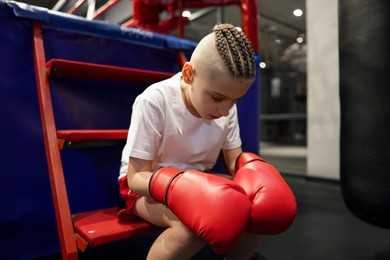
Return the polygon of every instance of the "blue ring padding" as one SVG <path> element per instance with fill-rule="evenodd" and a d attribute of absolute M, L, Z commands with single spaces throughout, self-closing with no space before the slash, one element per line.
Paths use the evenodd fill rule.
<path fill-rule="evenodd" d="M 188 50 L 192 51 L 196 46 L 196 42 L 167 35 L 160 34 L 134 28 L 127 28 L 114 24 L 109 23 L 102 21 L 91 21 L 81 17 L 73 15 L 52 11 L 46 8 L 38 7 L 12 1 L 7 1 L 5 2 L 0 2 L 0 17 L 16 17 L 20 18 L 40 21 L 46 26 L 84 34 L 128 42 L 135 43 L 154 48 L 165 49 L 173 49 Z"/>

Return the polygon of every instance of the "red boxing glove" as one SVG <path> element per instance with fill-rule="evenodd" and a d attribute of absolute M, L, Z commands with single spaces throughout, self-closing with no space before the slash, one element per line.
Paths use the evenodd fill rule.
<path fill-rule="evenodd" d="M 232 181 L 222 177 L 193 170 L 183 171 L 169 167 L 164 167 L 156 171 L 151 178 L 149 184 L 149 193 L 155 200 L 166 205 L 182 222 L 185 226 L 210 245 L 217 254 L 223 254 L 227 252 L 232 248 L 247 224 L 250 212 L 251 204 L 243 189 Z"/>
<path fill-rule="evenodd" d="M 288 185 L 278 171 L 271 165 L 255 154 L 246 152 L 241 154 L 236 161 L 236 174 L 232 180 L 242 186 L 246 192 L 250 201 L 252 201 L 252 205 L 251 214 L 247 230 L 253 233 L 268 235 L 272 235 L 281 233 L 288 229 L 293 222 L 296 215 L 297 207 L 295 196 Z"/>

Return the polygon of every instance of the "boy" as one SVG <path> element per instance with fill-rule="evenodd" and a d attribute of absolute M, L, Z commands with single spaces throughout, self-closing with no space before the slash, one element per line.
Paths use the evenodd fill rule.
<path fill-rule="evenodd" d="M 201 40 L 194 51 L 189 62 L 185 63 L 181 72 L 171 78 L 148 87 L 134 102 L 127 143 L 123 151 L 119 182 L 121 186 L 121 194 L 125 199 L 128 208 L 119 213 L 119 217 L 132 213 L 155 225 L 166 228 L 153 244 L 148 254 L 148 259 L 189 259 L 199 251 L 206 243 L 210 244 L 217 253 L 226 253 L 229 259 L 248 259 L 253 254 L 263 238 L 261 235 L 244 231 L 252 214 L 251 202 L 246 190 L 236 183 L 227 178 L 205 173 L 213 167 L 221 150 L 230 176 L 234 176 L 236 172 L 236 160 L 242 152 L 237 115 L 236 102 L 246 94 L 255 77 L 256 67 L 253 50 L 250 43 L 243 33 L 230 24 L 221 24 L 215 26 L 212 32 Z"/>

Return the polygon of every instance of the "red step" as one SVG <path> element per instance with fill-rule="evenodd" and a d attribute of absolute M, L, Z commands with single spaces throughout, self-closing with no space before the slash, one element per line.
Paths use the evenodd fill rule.
<path fill-rule="evenodd" d="M 106 65 L 74 61 L 58 59 L 53 59 L 47 62 L 47 68 L 50 76 L 58 76 L 97 80 L 120 81 L 134 83 L 154 83 L 168 78 L 174 75 L 173 73 L 161 72 L 148 70 L 128 68 Z"/>

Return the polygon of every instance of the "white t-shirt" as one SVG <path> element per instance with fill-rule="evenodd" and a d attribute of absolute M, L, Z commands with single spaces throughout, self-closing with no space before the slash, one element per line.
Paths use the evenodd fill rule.
<path fill-rule="evenodd" d="M 233 149 L 241 146 L 236 104 L 231 108 L 227 117 L 222 117 L 215 120 L 206 120 L 193 116 L 186 107 L 181 93 L 180 82 L 181 72 L 168 79 L 157 83 L 150 86 L 141 94 L 136 99 L 133 105 L 133 110 L 126 144 L 123 150 L 122 155 L 120 173 L 120 177 L 127 173 L 128 164 L 130 156 L 141 159 L 153 161 L 153 170 L 165 166 L 175 167 L 182 170 L 193 169 L 203 171 L 211 169 L 215 164 L 221 149 Z"/>

